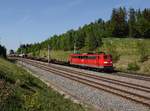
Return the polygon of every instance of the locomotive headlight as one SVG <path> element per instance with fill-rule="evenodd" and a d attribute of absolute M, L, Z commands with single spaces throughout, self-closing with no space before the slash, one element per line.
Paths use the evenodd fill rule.
<path fill-rule="evenodd" d="M 109 62 L 105 61 L 104 64 L 107 64 Z"/>

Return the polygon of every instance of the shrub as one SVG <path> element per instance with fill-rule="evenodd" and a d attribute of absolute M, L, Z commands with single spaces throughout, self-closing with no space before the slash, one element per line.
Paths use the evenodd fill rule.
<path fill-rule="evenodd" d="M 129 70 L 136 71 L 140 69 L 140 68 L 136 62 L 132 63 L 129 63 L 128 66 L 127 70 Z"/>
<path fill-rule="evenodd" d="M 137 45 L 139 56 L 139 62 L 143 62 L 148 60 L 148 50 L 145 46 L 145 44 L 140 41 L 140 42 L 137 43 Z"/>
<path fill-rule="evenodd" d="M 0 45 L 0 57 L 2 57 L 6 58 L 6 48 L 5 47 Z"/>

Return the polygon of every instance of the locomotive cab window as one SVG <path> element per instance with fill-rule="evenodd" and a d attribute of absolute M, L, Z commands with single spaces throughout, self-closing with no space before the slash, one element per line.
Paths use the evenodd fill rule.
<path fill-rule="evenodd" d="M 87 59 L 87 56 L 83 56 L 82 60 L 83 59 Z"/>
<path fill-rule="evenodd" d="M 112 59 L 112 56 L 110 55 L 104 55 L 104 58 L 105 60 Z"/>
<path fill-rule="evenodd" d="M 96 56 L 88 56 L 88 59 L 96 59 Z"/>

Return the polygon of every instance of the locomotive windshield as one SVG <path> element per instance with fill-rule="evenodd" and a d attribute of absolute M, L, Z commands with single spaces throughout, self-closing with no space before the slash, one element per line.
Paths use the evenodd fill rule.
<path fill-rule="evenodd" d="M 104 55 L 104 59 L 107 60 L 112 60 L 112 56 L 110 55 Z"/>

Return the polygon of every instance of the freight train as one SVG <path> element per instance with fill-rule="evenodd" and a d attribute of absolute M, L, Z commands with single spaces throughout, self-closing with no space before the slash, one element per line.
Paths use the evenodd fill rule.
<path fill-rule="evenodd" d="M 84 67 L 93 68 L 100 70 L 107 71 L 111 71 L 111 73 L 114 69 L 113 67 L 112 56 L 110 54 L 106 54 L 103 52 L 99 53 L 91 53 L 75 54 L 70 54 L 68 61 L 69 62 L 54 60 L 56 59 L 51 59 L 50 62 L 53 63 L 64 65 L 71 65 Z M 32 57 L 25 54 L 22 54 L 18 55 L 18 57 L 20 57 L 30 59 L 46 62 L 48 62 L 47 58 Z M 17 55 L 15 56 L 17 57 Z"/>

